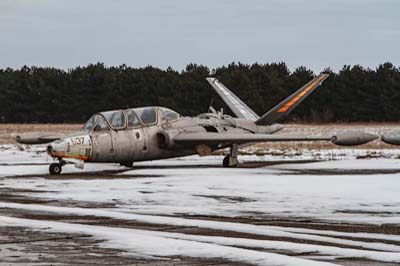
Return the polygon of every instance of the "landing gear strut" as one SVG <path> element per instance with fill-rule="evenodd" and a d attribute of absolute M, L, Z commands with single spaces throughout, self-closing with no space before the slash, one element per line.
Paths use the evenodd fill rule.
<path fill-rule="evenodd" d="M 238 146 L 237 144 L 233 144 L 230 149 L 230 154 L 224 157 L 223 162 L 223 167 L 237 167 L 238 163 L 238 158 L 237 160 L 238 152 Z"/>
<path fill-rule="evenodd" d="M 66 163 L 65 161 L 61 160 L 60 159 L 58 163 L 54 163 L 50 164 L 49 169 L 50 174 L 55 175 L 57 175 L 61 173 L 62 171 L 62 165 L 63 167 Z"/>

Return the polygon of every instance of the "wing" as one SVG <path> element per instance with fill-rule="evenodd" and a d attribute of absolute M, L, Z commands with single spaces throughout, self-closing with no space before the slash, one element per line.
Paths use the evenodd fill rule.
<path fill-rule="evenodd" d="M 58 135 L 53 133 L 41 132 L 29 132 L 31 133 L 26 133 L 19 135 L 15 138 L 18 143 L 25 144 L 44 144 L 49 143 L 62 138 L 62 135 Z"/>
<path fill-rule="evenodd" d="M 238 144 L 262 142 L 278 142 L 311 141 L 329 141 L 336 145 L 343 146 L 353 146 L 365 144 L 379 138 L 375 135 L 364 132 L 347 132 L 329 137 L 323 136 L 317 137 L 313 137 L 290 135 L 277 135 L 255 134 L 243 133 L 245 134 L 219 133 L 211 133 L 198 132 L 196 133 L 182 133 L 174 137 L 174 142 L 185 146 L 194 147 L 201 144 L 210 146 L 217 145 L 225 146 L 233 144 Z"/>
<path fill-rule="evenodd" d="M 285 135 L 280 135 L 250 134 L 238 134 L 210 133 L 203 133 L 182 133 L 178 135 L 174 138 L 174 143 L 181 144 L 187 146 L 194 146 L 200 144 L 210 145 L 225 144 L 238 144 L 258 142 L 270 142 L 293 141 L 330 141 L 333 139 L 330 137 L 313 137 Z"/>
<path fill-rule="evenodd" d="M 219 95 L 228 106 L 235 115 L 236 117 L 250 120 L 255 121 L 260 117 L 252 110 L 231 91 L 215 78 L 209 77 L 210 78 L 206 78 L 206 79 Z"/>

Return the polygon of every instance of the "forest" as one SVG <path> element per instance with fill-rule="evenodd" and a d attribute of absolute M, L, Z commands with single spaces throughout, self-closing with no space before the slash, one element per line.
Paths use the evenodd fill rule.
<path fill-rule="evenodd" d="M 23 66 L 19 69 L 0 69 L 0 123 L 49 123 L 53 122 L 70 123 L 82 123 L 94 113 L 105 110 L 154 105 L 169 107 L 184 115 L 190 116 L 206 112 L 211 104 L 217 109 L 223 108 L 230 113 L 204 78 L 212 75 L 216 77 L 235 93 L 257 113 L 261 115 L 310 80 L 317 74 L 305 67 L 299 67 L 291 72 L 284 62 L 263 64 L 248 64 L 234 63 L 214 69 L 201 65 L 189 64 L 182 72 L 169 68 L 164 70 L 149 66 L 142 68 L 133 68 L 125 65 L 115 66 L 106 66 L 101 63 L 87 65 L 65 70 L 53 68 Z M 351 66 L 345 65 L 337 74 L 328 68 L 323 71 L 332 75 L 289 116 L 286 122 L 312 122 L 316 123 L 339 122 L 385 122 L 400 121 L 400 69 L 390 63 L 383 63 L 375 69 L 365 68 L 359 65 Z"/>

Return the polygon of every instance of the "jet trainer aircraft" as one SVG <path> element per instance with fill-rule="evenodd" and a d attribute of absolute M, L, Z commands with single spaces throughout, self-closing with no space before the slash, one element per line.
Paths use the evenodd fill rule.
<path fill-rule="evenodd" d="M 229 153 L 223 160 L 223 167 L 234 167 L 238 165 L 238 149 L 240 145 L 261 142 L 296 141 L 329 141 L 338 145 L 359 145 L 374 140 L 376 136 L 365 133 L 350 133 L 328 137 L 282 135 L 274 134 L 284 128 L 278 122 L 287 116 L 300 103 L 328 78 L 328 74 L 321 74 L 306 84 L 276 106 L 260 117 L 219 81 L 215 78 L 207 78 L 207 80 L 231 110 L 235 117 L 217 111 L 211 107 L 209 112 L 201 114 L 196 117 L 185 117 L 170 109 L 162 107 L 147 107 L 101 112 L 93 115 L 86 123 L 80 131 L 68 136 L 57 136 L 41 133 L 27 133 L 16 137 L 17 142 L 25 144 L 39 144 L 50 143 L 47 148 L 47 153 L 57 161 L 50 165 L 49 170 L 50 174 L 60 174 L 64 165 L 71 163 L 79 168 L 83 168 L 84 162 L 106 162 L 119 163 L 126 166 L 132 166 L 133 162 L 177 157 L 195 154 L 208 155 L 217 150 L 229 147 Z"/>

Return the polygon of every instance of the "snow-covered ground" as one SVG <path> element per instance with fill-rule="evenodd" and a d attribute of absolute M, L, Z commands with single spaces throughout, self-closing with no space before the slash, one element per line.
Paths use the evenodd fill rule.
<path fill-rule="evenodd" d="M 265 167 L 227 169 L 220 167 L 222 156 L 200 157 L 195 156 L 161 161 L 136 163 L 137 168 L 130 169 L 112 164 L 87 164 L 84 171 L 118 170 L 110 177 L 98 177 L 78 176 L 82 171 L 67 165 L 63 172 L 78 173 L 74 176 L 51 178 L 46 177 L 50 160 L 36 150 L 20 151 L 12 146 L 6 146 L 0 153 L 0 191 L 13 191 L 13 195 L 44 200 L 50 203 L 24 203 L 0 200 L 0 209 L 56 214 L 97 217 L 155 225 L 163 225 L 173 227 L 194 228 L 243 234 L 239 237 L 230 236 L 193 234 L 186 232 L 176 232 L 92 225 L 74 222 L 40 221 L 3 213 L 0 217 L 0 226 L 18 226 L 41 230 L 72 233 L 86 233 L 104 241 L 102 245 L 123 250 L 136 257 L 166 257 L 177 256 L 201 258 L 221 258 L 231 261 L 262 265 L 342 265 L 335 258 L 347 257 L 385 262 L 400 263 L 400 235 L 395 233 L 349 232 L 333 229 L 271 225 L 265 221 L 282 220 L 298 221 L 307 220 L 313 223 L 334 225 L 391 226 L 400 225 L 400 160 L 383 158 L 356 160 L 353 151 L 341 150 L 345 160 L 320 161 L 313 163 L 300 163 L 284 156 L 277 158 L 270 155 L 256 156 L 248 155 L 240 157 L 242 161 L 258 161 L 287 160 L 287 162 Z M 76 208 L 76 202 L 83 202 L 87 205 L 96 204 L 97 208 Z M 308 255 L 288 256 L 281 250 Z M 17 175 L 30 175 L 23 178 L 10 177 Z M 300 159 L 317 159 L 300 156 Z M 250 222 L 239 221 L 247 218 Z"/>

